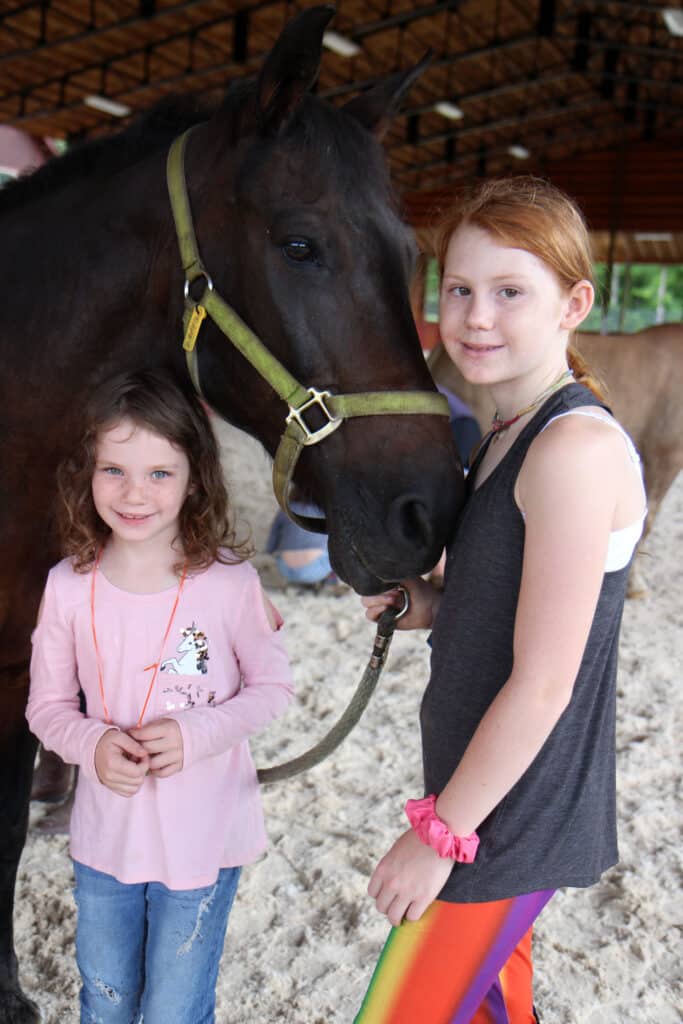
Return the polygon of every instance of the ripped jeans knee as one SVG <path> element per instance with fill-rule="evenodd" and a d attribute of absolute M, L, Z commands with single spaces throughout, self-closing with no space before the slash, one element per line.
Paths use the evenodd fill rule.
<path fill-rule="evenodd" d="M 192 890 L 172 890 L 159 883 L 126 884 L 74 861 L 78 915 L 76 942 L 78 964 L 81 975 L 81 1024 L 213 1024 L 216 982 L 228 919 L 240 876 L 240 868 L 222 869 L 214 885 Z"/>

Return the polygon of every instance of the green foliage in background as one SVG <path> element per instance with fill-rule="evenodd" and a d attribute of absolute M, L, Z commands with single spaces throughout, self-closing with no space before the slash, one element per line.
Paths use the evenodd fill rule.
<path fill-rule="evenodd" d="M 430 259 L 427 264 L 424 297 L 424 302 L 423 317 L 426 322 L 433 323 L 438 322 L 439 316 L 439 300 L 440 284 L 438 266 L 436 259 Z"/>
<path fill-rule="evenodd" d="M 683 265 L 633 264 L 615 264 L 610 282 L 607 264 L 601 263 L 595 267 L 596 291 L 596 305 L 581 329 L 589 331 L 617 332 L 632 333 L 656 323 L 683 321 Z"/>

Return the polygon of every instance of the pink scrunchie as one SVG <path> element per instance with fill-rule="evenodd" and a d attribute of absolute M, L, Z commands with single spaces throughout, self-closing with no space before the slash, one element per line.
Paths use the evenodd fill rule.
<path fill-rule="evenodd" d="M 473 863 L 479 844 L 479 838 L 476 832 L 464 837 L 455 836 L 435 812 L 436 795 L 432 794 L 421 800 L 408 800 L 405 806 L 405 811 L 411 825 L 421 842 L 431 847 L 443 858 L 448 858 L 461 863 Z"/>

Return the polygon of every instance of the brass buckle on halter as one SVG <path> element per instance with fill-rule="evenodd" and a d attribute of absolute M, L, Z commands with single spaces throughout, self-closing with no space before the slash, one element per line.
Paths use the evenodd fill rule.
<path fill-rule="evenodd" d="M 297 408 L 289 407 L 290 411 L 286 419 L 287 426 L 292 422 L 296 422 L 304 435 L 303 446 L 316 444 L 336 430 L 343 423 L 342 418 L 333 417 L 324 400 L 333 397 L 329 391 L 319 391 L 313 387 L 308 387 L 307 392 L 310 398 Z M 328 421 L 316 429 L 310 429 L 304 421 L 302 414 L 316 405 L 322 412 Z"/>

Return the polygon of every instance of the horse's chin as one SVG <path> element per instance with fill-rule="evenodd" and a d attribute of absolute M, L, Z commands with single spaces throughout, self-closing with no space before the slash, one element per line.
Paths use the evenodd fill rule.
<path fill-rule="evenodd" d="M 358 594 L 366 596 L 377 594 L 390 589 L 395 585 L 395 581 L 388 581 L 371 574 L 359 563 L 341 565 L 331 558 L 332 567 L 336 574 Z"/>
<path fill-rule="evenodd" d="M 430 570 L 431 564 L 426 566 L 408 565 L 401 567 L 387 560 L 385 565 L 381 559 L 372 557 L 360 550 L 354 545 L 337 544 L 331 536 L 329 547 L 330 562 L 335 573 L 357 593 L 366 596 L 380 593 L 396 586 L 399 580 L 414 577 Z"/>

